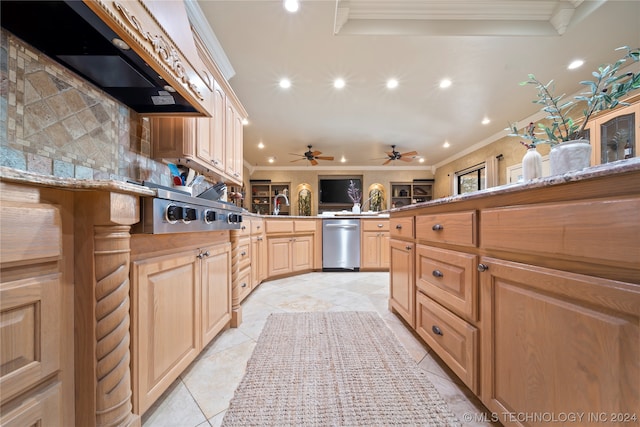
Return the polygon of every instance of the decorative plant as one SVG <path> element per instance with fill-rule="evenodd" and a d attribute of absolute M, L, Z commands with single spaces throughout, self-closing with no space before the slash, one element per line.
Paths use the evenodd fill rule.
<path fill-rule="evenodd" d="M 372 211 L 380 211 L 384 202 L 384 196 L 381 190 L 379 189 L 373 189 L 370 193 L 370 206 Z"/>
<path fill-rule="evenodd" d="M 362 194 L 360 190 L 357 186 L 355 182 L 351 179 L 350 182 L 347 192 L 348 195 L 354 204 L 359 203 L 361 202 Z"/>
<path fill-rule="evenodd" d="M 299 214 L 302 216 L 311 216 L 311 191 L 304 189 L 299 192 L 298 206 Z"/>
<path fill-rule="evenodd" d="M 543 106 L 541 110 L 547 113 L 548 124 L 538 123 L 538 128 L 541 132 L 541 136 L 535 132 L 535 125 L 531 122 L 528 127 L 519 132 L 515 124 L 509 124 L 510 135 L 530 140 L 530 144 L 521 141 L 522 144 L 530 148 L 539 143 L 548 143 L 553 146 L 561 142 L 579 139 L 583 138 L 586 126 L 593 113 L 614 108 L 619 105 L 629 105 L 621 100 L 628 93 L 640 87 L 640 73 L 629 72 L 622 74 L 618 74 L 620 67 L 628 61 L 638 62 L 640 58 L 640 48 L 632 49 L 626 46 L 615 49 L 627 51 L 625 55 L 613 64 L 602 65 L 592 73 L 594 80 L 581 81 L 580 84 L 587 86 L 587 90 L 568 101 L 564 100 L 565 94 L 554 96 L 555 84 L 553 80 L 546 84 L 541 83 L 533 74 L 528 74 L 528 80 L 520 83 L 520 85 L 535 85 L 537 90 L 537 99 L 532 102 Z M 581 122 L 574 121 L 569 115 L 577 105 L 584 105 Z"/>

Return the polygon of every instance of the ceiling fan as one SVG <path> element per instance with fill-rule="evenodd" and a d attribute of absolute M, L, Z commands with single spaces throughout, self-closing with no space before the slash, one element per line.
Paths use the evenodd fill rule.
<path fill-rule="evenodd" d="M 386 152 L 387 156 L 388 156 L 387 160 L 382 164 L 386 165 L 395 160 L 399 160 L 407 162 L 411 162 L 414 156 L 418 154 L 416 151 L 412 151 L 403 153 L 401 153 L 395 150 L 396 145 L 391 145 L 393 151 L 389 152 Z"/>
<path fill-rule="evenodd" d="M 321 152 L 316 150 L 311 152 L 312 145 L 308 145 L 308 151 L 302 155 L 298 154 L 290 153 L 289 154 L 302 157 L 300 159 L 292 160 L 293 162 L 306 159 L 314 166 L 318 164 L 317 160 L 327 160 L 331 161 L 334 160 L 334 156 L 320 156 Z"/>

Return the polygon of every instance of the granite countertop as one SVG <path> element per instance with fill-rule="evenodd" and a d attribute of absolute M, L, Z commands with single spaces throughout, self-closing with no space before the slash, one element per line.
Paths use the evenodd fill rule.
<path fill-rule="evenodd" d="M 475 199 L 498 194 L 505 194 L 530 189 L 548 187 L 565 183 L 586 180 L 608 175 L 621 174 L 640 170 L 640 158 L 633 158 L 590 167 L 580 171 L 534 179 L 524 183 L 519 183 L 509 184 L 493 187 L 478 191 L 461 195 L 451 196 L 391 209 L 390 213 L 412 210 L 418 208 Z"/>
<path fill-rule="evenodd" d="M 0 169 L 0 179 L 4 181 L 48 187 L 71 190 L 91 190 L 122 193 L 143 196 L 155 196 L 157 190 L 117 180 L 104 180 L 65 178 L 39 174 L 2 166 Z"/>

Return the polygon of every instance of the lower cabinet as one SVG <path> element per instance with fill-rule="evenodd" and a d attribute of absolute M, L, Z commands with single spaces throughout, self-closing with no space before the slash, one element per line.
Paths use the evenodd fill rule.
<path fill-rule="evenodd" d="M 390 255 L 392 268 L 390 272 L 390 292 L 389 301 L 390 309 L 398 313 L 411 327 L 415 327 L 415 285 L 414 250 L 415 244 L 412 242 L 392 239 L 390 242 Z"/>
<path fill-rule="evenodd" d="M 192 250 L 176 255 L 166 255 L 134 261 L 131 268 L 132 338 L 132 350 L 133 404 L 135 413 L 143 414 L 160 396 L 196 357 L 204 346 L 229 322 L 231 314 L 231 255 L 230 242 L 196 250 Z"/>
<path fill-rule="evenodd" d="M 584 424 L 638 426 L 640 421 L 640 289 L 637 285 L 485 257 L 481 259 L 481 268 L 486 270 L 479 274 L 481 286 L 481 314 L 483 321 L 481 354 L 482 364 L 482 400 L 491 411 L 501 415 L 501 421 L 506 426 L 524 425 L 508 415 L 513 413 L 542 414 L 578 413 L 585 414 Z M 543 420 L 526 425 L 543 425 Z"/>
<path fill-rule="evenodd" d="M 73 373 L 65 375 L 64 369 L 70 364 L 63 358 L 67 350 L 73 353 L 72 330 L 65 330 L 65 325 L 72 325 L 73 307 L 64 300 L 64 271 L 62 219 L 61 208 L 55 204 L 33 203 L 41 197 L 36 190 L 1 183 L 0 226 L 2 233 L 0 243 L 0 368 L 0 426 L 60 426 L 73 423 L 73 418 L 65 419 L 64 411 L 73 413 L 73 384 L 66 387 L 71 393 L 65 395 L 64 383 L 66 378 L 73 382 Z"/>
<path fill-rule="evenodd" d="M 313 236 L 300 236 L 291 237 L 267 237 L 268 263 L 268 276 L 270 277 L 283 275 L 302 270 L 311 270 L 313 267 Z"/>
<path fill-rule="evenodd" d="M 390 253 L 389 242 L 390 238 L 389 227 L 389 220 L 361 219 L 361 270 L 385 270 L 389 268 L 390 264 Z"/>

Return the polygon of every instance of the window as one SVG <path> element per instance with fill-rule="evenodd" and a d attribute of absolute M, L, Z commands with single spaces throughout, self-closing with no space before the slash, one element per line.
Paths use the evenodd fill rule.
<path fill-rule="evenodd" d="M 455 173 L 456 183 L 455 194 L 463 194 L 481 190 L 486 188 L 486 164 L 483 163 Z"/>

